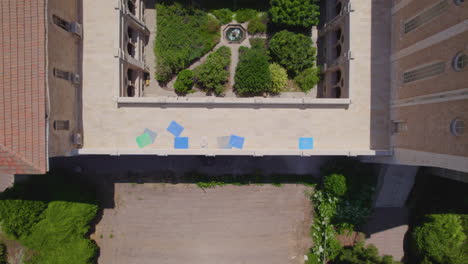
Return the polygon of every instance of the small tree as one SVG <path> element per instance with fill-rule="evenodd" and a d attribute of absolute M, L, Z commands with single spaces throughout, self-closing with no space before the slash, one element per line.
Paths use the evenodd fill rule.
<path fill-rule="evenodd" d="M 340 174 L 333 174 L 326 176 L 324 179 L 323 186 L 324 184 L 324 189 L 327 193 L 332 195 L 336 197 L 340 197 L 344 196 L 347 190 L 346 180 L 345 176 L 344 176 Z"/>
<path fill-rule="evenodd" d="M 336 258 L 331 262 L 334 264 L 360 264 L 364 263 L 369 264 L 396 264 L 401 262 L 394 261 L 391 256 L 385 256 L 381 257 L 378 253 L 378 249 L 372 244 L 365 247 L 363 242 L 358 242 L 355 246 L 346 248 L 342 250 Z"/>
<path fill-rule="evenodd" d="M 251 20 L 248 25 L 248 33 L 252 35 L 259 33 L 265 33 L 267 28 L 266 24 L 262 22 L 260 18 L 258 17 Z"/>
<path fill-rule="evenodd" d="M 176 83 L 175 81 L 174 87 L 176 92 L 180 94 L 185 94 L 191 91 L 192 88 L 194 83 L 194 72 L 188 69 L 185 69 L 180 72 L 177 76 Z"/>
<path fill-rule="evenodd" d="M 230 9 L 226 8 L 224 8 L 222 9 L 213 10 L 212 12 L 214 16 L 215 15 L 222 24 L 227 24 L 232 21 L 234 13 Z"/>
<path fill-rule="evenodd" d="M 317 83 L 319 82 L 320 78 L 318 72 L 320 71 L 316 68 L 308 68 L 303 71 L 298 75 L 294 78 L 294 80 L 299 87 L 303 92 L 307 92 L 314 88 Z"/>
<path fill-rule="evenodd" d="M 288 79 L 287 73 L 285 69 L 279 65 L 275 63 L 271 64 L 270 64 L 269 68 L 271 73 L 272 81 L 272 87 L 271 91 L 274 93 L 280 93 L 285 86 L 286 86 Z"/>
<path fill-rule="evenodd" d="M 201 65 L 195 69 L 195 78 L 198 84 L 203 88 L 218 95 L 222 94 L 224 91 L 224 86 L 228 79 L 229 75 L 228 68 L 230 63 L 231 49 L 225 46 L 222 46 L 217 50 L 208 56 L 208 57 L 204 64 Z"/>
<path fill-rule="evenodd" d="M 304 70 L 313 66 L 315 62 L 315 49 L 312 45 L 312 39 L 302 34 L 298 34 L 284 30 L 275 34 L 272 38 L 269 44 L 270 51 L 273 59 L 275 61 L 288 70 L 289 73 L 295 76 Z"/>
<path fill-rule="evenodd" d="M 435 214 L 428 216 L 425 223 L 421 226 L 416 227 L 412 235 L 416 252 L 420 259 L 425 263 L 442 264 L 459 264 L 464 263 L 468 258 L 467 256 L 463 256 L 463 247 L 466 246 L 466 236 L 463 231 L 463 227 L 459 216 L 454 214 Z"/>
<path fill-rule="evenodd" d="M 285 25 L 290 26 L 310 27 L 314 25 L 318 25 L 319 21 L 319 9 L 318 0 L 271 0 L 270 2 L 271 4 L 270 13 L 272 21 L 276 23 Z"/>

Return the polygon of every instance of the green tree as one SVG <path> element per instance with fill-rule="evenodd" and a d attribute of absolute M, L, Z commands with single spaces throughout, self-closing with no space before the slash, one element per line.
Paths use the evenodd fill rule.
<path fill-rule="evenodd" d="M 269 58 L 265 49 L 258 47 L 260 48 L 243 49 L 240 52 L 240 59 L 236 69 L 235 82 L 235 88 L 238 94 L 243 95 L 255 95 L 270 91 L 271 87 L 271 74 L 269 68 Z"/>
<path fill-rule="evenodd" d="M 318 68 L 308 68 L 303 71 L 294 78 L 294 80 L 299 87 L 303 92 L 307 92 L 314 88 L 320 80 Z"/>
<path fill-rule="evenodd" d="M 192 88 L 194 83 L 194 72 L 188 69 L 186 69 L 181 71 L 178 75 L 175 83 L 174 86 L 176 93 L 181 94 L 185 94 L 191 91 Z"/>
<path fill-rule="evenodd" d="M 381 257 L 378 253 L 378 249 L 372 244 L 365 247 L 363 242 L 360 242 L 353 247 L 344 248 L 332 262 L 332 264 L 391 264 L 395 264 L 400 263 L 393 260 L 392 256 L 387 256 Z"/>
<path fill-rule="evenodd" d="M 218 19 L 222 24 L 227 24 L 232 21 L 234 13 L 230 9 L 226 8 L 221 8 L 223 9 L 219 9 L 211 11 Z"/>
<path fill-rule="evenodd" d="M 466 236 L 463 231 L 463 228 L 460 216 L 453 214 L 435 214 L 433 215 L 429 215 L 423 225 L 416 227 L 412 235 L 416 252 L 423 263 L 442 264 L 458 264 L 467 263 L 468 256 L 464 255 L 463 247 L 466 247 Z"/>
<path fill-rule="evenodd" d="M 327 193 L 336 197 L 340 197 L 344 196 L 347 190 L 346 180 L 345 176 L 344 176 L 340 174 L 332 174 L 325 177 L 323 182 L 324 188 L 324 189 Z"/>
<path fill-rule="evenodd" d="M 235 18 L 237 22 L 242 23 L 246 22 L 253 19 L 257 17 L 257 11 L 253 9 L 241 9 L 237 11 L 236 10 Z"/>
<path fill-rule="evenodd" d="M 230 63 L 231 49 L 225 46 L 222 46 L 214 52 L 210 54 L 204 64 L 201 65 L 195 69 L 195 76 L 196 82 L 206 90 L 210 92 L 214 92 L 215 94 L 219 95 L 223 93 L 225 89 L 225 84 L 228 80 L 229 75 L 228 68 Z"/>
<path fill-rule="evenodd" d="M 266 24 L 261 20 L 262 19 L 258 17 L 254 19 L 253 19 L 249 22 L 247 30 L 248 30 L 249 34 L 253 35 L 259 33 L 265 33 L 267 28 Z"/>
<path fill-rule="evenodd" d="M 282 90 L 286 85 L 288 80 L 288 76 L 287 73 L 285 69 L 279 65 L 275 63 L 271 64 L 270 64 L 269 68 L 271 73 L 272 83 L 272 87 L 271 91 L 274 93 L 280 93 Z"/>
<path fill-rule="evenodd" d="M 315 62 L 315 55 L 316 51 L 312 44 L 312 39 L 302 34 L 298 34 L 284 30 L 275 34 L 272 38 L 269 44 L 270 52 L 273 60 L 288 70 L 289 73 L 295 76 L 304 70 L 313 66 Z"/>
<path fill-rule="evenodd" d="M 269 11 L 273 22 L 289 26 L 293 26 L 310 27 L 314 25 L 318 25 L 319 21 L 319 9 L 318 0 L 270 0 L 271 7 Z"/>

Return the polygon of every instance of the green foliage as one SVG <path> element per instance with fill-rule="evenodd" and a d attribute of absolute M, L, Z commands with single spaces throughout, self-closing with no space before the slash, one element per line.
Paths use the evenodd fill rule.
<path fill-rule="evenodd" d="M 42 217 L 41 215 L 48 205 L 44 202 L 40 201 L 18 200 L 0 200 L 0 218 L 2 222 L 2 231 L 7 235 L 14 239 L 18 239 L 25 236 L 29 235 L 30 231 L 34 224 L 40 221 Z"/>
<path fill-rule="evenodd" d="M 226 183 L 218 181 L 211 181 L 209 182 L 198 182 L 196 183 L 199 188 L 204 189 L 213 188 L 226 185 Z"/>
<path fill-rule="evenodd" d="M 424 263 L 445 264 L 459 264 L 466 263 L 468 256 L 463 254 L 463 248 L 466 247 L 466 242 L 467 238 L 463 230 L 462 222 L 459 216 L 454 214 L 437 214 L 435 215 L 429 215 L 425 223 L 421 226 L 416 227 L 412 235 L 414 242 L 414 246 L 418 256 Z"/>
<path fill-rule="evenodd" d="M 269 44 L 270 51 L 273 59 L 275 61 L 288 70 L 289 73 L 294 76 L 306 69 L 312 67 L 315 63 L 315 55 L 316 51 L 312 44 L 312 39 L 302 34 L 298 34 L 284 30 L 275 34 L 272 38 Z"/>
<path fill-rule="evenodd" d="M 0 244 L 0 264 L 8 264 L 7 261 L 7 250 L 5 244 L 1 243 Z"/>
<path fill-rule="evenodd" d="M 186 69 L 181 71 L 178 75 L 175 83 L 174 86 L 176 93 L 181 94 L 185 94 L 191 91 L 192 88 L 194 83 L 194 72 L 188 69 Z"/>
<path fill-rule="evenodd" d="M 32 263 L 65 263 L 70 264 L 91 263 L 97 251 L 96 245 L 84 237 L 88 231 L 90 222 L 96 217 L 98 205 L 79 203 L 55 201 L 49 203 L 48 208 L 43 212 L 44 218 L 34 226 L 30 236 L 24 238 L 22 242 L 28 247 L 39 253 L 34 255 Z"/>
<path fill-rule="evenodd" d="M 222 24 L 227 24 L 232 21 L 234 13 L 230 9 L 226 8 L 221 8 L 223 9 L 219 9 L 211 11 L 212 14 L 215 15 Z"/>
<path fill-rule="evenodd" d="M 260 17 L 257 17 L 253 19 L 248 23 L 248 27 L 247 29 L 249 34 L 253 35 L 256 34 L 261 33 L 265 33 L 267 29 L 267 27 L 266 23 L 264 23 Z"/>
<path fill-rule="evenodd" d="M 294 78 L 294 80 L 303 92 L 307 92 L 314 88 L 316 84 L 320 81 L 319 72 L 318 68 L 308 68 L 303 71 Z"/>
<path fill-rule="evenodd" d="M 172 76 L 188 66 L 191 62 L 205 54 L 213 48 L 219 40 L 220 36 L 219 30 L 220 26 L 218 20 L 201 10 L 183 6 L 179 3 L 175 3 L 171 5 L 159 4 L 156 5 L 157 13 L 157 33 L 155 43 L 156 69 L 156 78 L 158 81 L 165 82 L 169 81 Z"/>
<path fill-rule="evenodd" d="M 310 27 L 314 25 L 318 25 L 319 21 L 319 9 L 318 0 L 271 0 L 270 3 L 271 3 L 270 14 L 273 22 L 284 25 L 289 26 L 298 27 Z"/>
<path fill-rule="evenodd" d="M 271 64 L 270 64 L 269 68 L 271 73 L 272 81 L 272 85 L 271 92 L 276 93 L 280 93 L 282 90 L 286 85 L 288 80 L 288 76 L 286 70 L 282 67 L 279 65 L 275 63 Z"/>
<path fill-rule="evenodd" d="M 369 264 L 395 264 L 400 263 L 393 260 L 392 256 L 387 256 L 381 257 L 378 253 L 378 249 L 372 244 L 365 247 L 363 242 L 360 242 L 353 247 L 349 247 L 342 250 L 332 263 L 333 264 L 360 264 L 364 263 Z"/>
<path fill-rule="evenodd" d="M 198 84 L 208 91 L 213 92 L 218 95 L 222 94 L 225 89 L 225 83 L 228 81 L 229 73 L 228 69 L 230 64 L 231 49 L 225 46 L 222 46 L 214 52 L 210 54 L 205 62 L 201 65 L 195 69 L 195 78 Z"/>
<path fill-rule="evenodd" d="M 343 175 L 339 174 L 332 174 L 327 176 L 326 176 L 323 183 L 324 187 L 324 191 L 333 196 L 338 197 L 343 197 L 347 190 L 346 182 L 346 178 Z"/>
<path fill-rule="evenodd" d="M 247 9 L 241 9 L 236 11 L 235 18 L 237 22 L 242 23 L 246 22 L 253 19 L 257 17 L 257 11 L 253 9 L 245 8 Z"/>
<path fill-rule="evenodd" d="M 249 41 L 250 44 L 252 49 L 261 49 L 265 52 L 267 52 L 267 43 L 266 39 L 260 38 L 250 38 Z M 242 48 L 244 48 L 249 49 L 244 46 L 239 47 Z"/>
<path fill-rule="evenodd" d="M 265 49 L 259 48 L 252 48 L 250 49 L 244 49 L 240 54 L 239 62 L 236 69 L 235 82 L 235 88 L 237 93 L 241 95 L 257 95 L 265 92 L 269 92 L 271 88 L 271 82 L 272 80 L 269 68 L 269 57 Z"/>
<path fill-rule="evenodd" d="M 75 180 L 74 175 L 63 172 L 37 177 L 33 177 L 26 182 L 16 183 L 14 187 L 7 190 L 0 196 L 0 221 L 4 232 L 8 234 L 9 229 L 16 228 L 14 232 L 9 232 L 10 236 L 32 250 L 34 254 L 28 263 L 33 264 L 38 263 L 77 264 L 92 263 L 97 253 L 97 247 L 87 236 L 91 223 L 96 216 L 98 208 L 94 195 L 89 187 Z M 12 224 L 12 220 L 18 223 Z"/>

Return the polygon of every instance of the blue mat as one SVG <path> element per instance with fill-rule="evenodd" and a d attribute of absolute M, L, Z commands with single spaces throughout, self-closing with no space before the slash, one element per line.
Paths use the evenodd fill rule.
<path fill-rule="evenodd" d="M 231 135 L 230 138 L 229 143 L 231 146 L 232 147 L 240 149 L 244 148 L 243 147 L 244 142 L 245 138 L 243 137 L 238 136 L 234 135 Z"/>
<path fill-rule="evenodd" d="M 175 137 L 174 142 L 174 148 L 177 149 L 188 149 L 189 145 L 189 138 L 187 137 Z"/>
<path fill-rule="evenodd" d="M 177 137 L 181 134 L 184 129 L 185 128 L 176 122 L 172 120 L 167 129 L 167 131 L 174 135 L 176 137 Z"/>
<path fill-rule="evenodd" d="M 304 150 L 313 149 L 313 145 L 314 141 L 312 137 L 303 137 L 299 138 L 299 149 Z"/>

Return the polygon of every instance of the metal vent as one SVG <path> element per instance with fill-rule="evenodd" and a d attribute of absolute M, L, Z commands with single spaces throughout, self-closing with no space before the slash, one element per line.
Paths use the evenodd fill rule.
<path fill-rule="evenodd" d="M 415 81 L 424 79 L 436 76 L 443 73 L 445 70 L 445 62 L 438 62 L 432 64 L 415 69 L 404 73 L 403 76 L 403 83 L 409 83 Z"/>
<path fill-rule="evenodd" d="M 70 123 L 69 120 L 54 120 L 53 125 L 54 130 L 69 130 Z"/>
<path fill-rule="evenodd" d="M 81 38 L 82 36 L 82 28 L 80 24 L 76 22 L 72 22 L 71 24 L 70 22 L 70 32 L 73 33 Z"/>
<path fill-rule="evenodd" d="M 405 34 L 410 32 L 421 26 L 426 23 L 443 13 L 445 11 L 446 11 L 449 5 L 447 0 L 443 0 L 430 8 L 424 11 L 420 14 L 404 23 L 404 32 Z"/>

